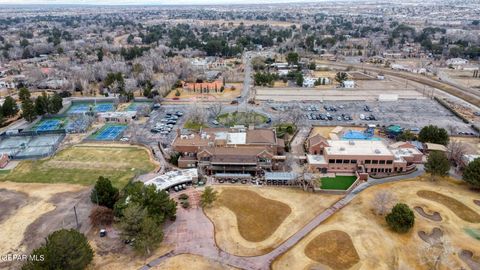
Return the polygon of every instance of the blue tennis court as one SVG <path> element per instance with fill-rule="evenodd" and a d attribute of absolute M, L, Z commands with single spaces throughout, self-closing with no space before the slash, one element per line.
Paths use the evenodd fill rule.
<path fill-rule="evenodd" d="M 114 105 L 113 103 L 96 103 L 98 104 L 92 103 L 73 103 L 70 108 L 69 107 L 68 113 L 72 114 L 79 113 L 83 113 L 87 112 L 91 110 L 95 112 L 106 112 L 113 111 L 115 110 Z"/>
<path fill-rule="evenodd" d="M 41 121 L 36 127 L 35 130 L 38 131 L 47 131 L 56 130 L 60 128 L 62 123 L 60 120 L 56 119 L 49 119 Z"/>
<path fill-rule="evenodd" d="M 94 139 L 99 140 L 116 140 L 123 132 L 126 128 L 126 125 L 106 125 L 95 135 Z"/>

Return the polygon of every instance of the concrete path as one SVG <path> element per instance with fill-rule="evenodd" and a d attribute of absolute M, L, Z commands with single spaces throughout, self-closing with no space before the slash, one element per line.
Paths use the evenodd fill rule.
<path fill-rule="evenodd" d="M 172 251 L 150 262 L 141 268 L 141 270 L 146 270 L 159 264 L 170 257 L 186 253 L 199 255 L 219 262 L 223 265 L 227 265 L 243 269 L 260 270 L 265 269 L 269 269 L 272 262 L 278 257 L 296 244 L 323 222 L 341 209 L 351 201 L 362 191 L 369 187 L 380 184 L 410 179 L 421 175 L 425 172 L 423 166 L 418 166 L 418 170 L 410 174 L 379 179 L 370 178 L 368 182 L 365 182 L 359 185 L 351 192 L 311 220 L 311 221 L 269 253 L 259 256 L 244 257 L 235 255 L 225 252 L 218 248 L 215 242 L 214 227 L 212 223 L 206 216 L 198 205 L 194 204 L 192 208 L 186 210 L 180 207 L 177 212 L 177 220 L 167 225 L 165 229 L 165 243 L 174 245 L 175 247 Z"/>

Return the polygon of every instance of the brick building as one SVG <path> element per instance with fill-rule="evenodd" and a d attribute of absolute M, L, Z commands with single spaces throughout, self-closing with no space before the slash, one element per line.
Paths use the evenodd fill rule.
<path fill-rule="evenodd" d="M 285 159 L 284 153 L 285 145 L 282 139 L 277 138 L 275 131 L 271 129 L 262 129 L 246 128 L 241 126 L 230 128 L 209 128 L 203 129 L 199 132 L 182 131 L 178 130 L 177 135 L 172 145 L 173 150 L 181 154 L 177 165 L 181 168 L 201 167 L 207 174 L 226 173 L 238 173 L 255 175 L 265 170 L 272 171 L 281 168 Z"/>

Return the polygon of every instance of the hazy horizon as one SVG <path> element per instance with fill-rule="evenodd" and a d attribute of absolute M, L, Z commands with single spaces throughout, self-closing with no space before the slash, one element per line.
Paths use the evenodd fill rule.
<path fill-rule="evenodd" d="M 190 0 L 20 0 L 22 1 L 14 0 L 0 0 L 0 4 L 17 5 L 208 5 L 237 4 L 263 4 L 286 3 L 318 2 L 322 2 L 326 0 L 265 0 L 260 2 L 257 0 Z"/>

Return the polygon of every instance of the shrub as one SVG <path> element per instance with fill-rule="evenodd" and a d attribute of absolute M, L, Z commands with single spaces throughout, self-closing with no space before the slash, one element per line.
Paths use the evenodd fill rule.
<path fill-rule="evenodd" d="M 190 203 L 188 201 L 184 201 L 181 203 L 182 207 L 186 209 L 190 207 Z"/>
<path fill-rule="evenodd" d="M 179 197 L 179 199 L 184 200 L 186 200 L 190 197 L 188 195 L 184 193 L 185 194 L 181 194 Z"/>
<path fill-rule="evenodd" d="M 405 233 L 409 231 L 413 227 L 414 223 L 414 219 L 415 219 L 413 211 L 407 205 L 402 203 L 399 203 L 394 206 L 392 210 L 386 217 L 386 221 L 390 228 L 396 232 Z"/>

